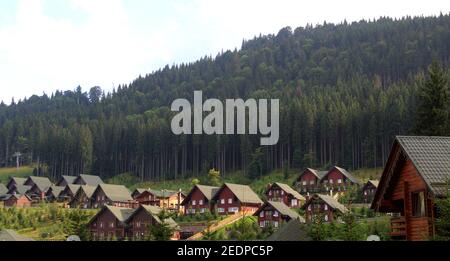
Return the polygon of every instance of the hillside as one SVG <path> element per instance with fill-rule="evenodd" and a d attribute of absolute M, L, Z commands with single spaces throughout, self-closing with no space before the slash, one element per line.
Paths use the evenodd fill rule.
<path fill-rule="evenodd" d="M 13 177 L 27 177 L 32 175 L 33 173 L 33 168 L 28 166 L 23 166 L 25 167 L 20 167 L 17 171 L 17 168 L 0 168 L 0 183 L 2 183 L 6 185 L 10 178 Z"/>
<path fill-rule="evenodd" d="M 374 168 L 383 166 L 394 135 L 410 133 L 417 105 L 416 97 L 418 82 L 433 59 L 437 60 L 446 68 L 449 60 L 450 18 L 448 14 L 435 17 L 408 17 L 398 20 L 383 18 L 373 21 L 361 21 L 356 23 L 326 24 L 293 29 L 285 27 L 276 34 L 261 36 L 244 42 L 240 50 L 226 51 L 214 57 L 205 57 L 193 63 L 168 66 L 119 87 L 111 93 L 103 93 L 100 87 L 92 88 L 87 94 L 77 87 L 74 91 L 59 91 L 51 95 L 33 96 L 8 106 L 0 103 L 0 167 L 14 165 L 12 154 L 17 151 L 23 152 L 26 163 L 40 163 L 39 172 L 55 179 L 62 174 L 92 173 L 108 178 L 128 171 L 140 180 L 190 179 L 204 175 L 209 168 L 218 168 L 224 175 L 244 170 L 247 178 L 254 179 L 258 173 L 267 173 L 287 165 L 291 168 L 342 166 L 349 169 Z M 170 129 L 170 104 L 177 98 L 192 98 L 194 90 L 203 90 L 205 98 L 280 98 L 280 142 L 276 146 L 260 147 L 258 136 L 241 135 L 213 136 L 174 136 Z"/>

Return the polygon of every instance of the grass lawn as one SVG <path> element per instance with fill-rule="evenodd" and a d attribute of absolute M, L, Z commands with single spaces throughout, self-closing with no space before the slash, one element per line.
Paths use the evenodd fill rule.
<path fill-rule="evenodd" d="M 10 177 L 27 177 L 32 175 L 33 173 L 33 168 L 29 166 L 23 166 L 25 167 L 20 167 L 18 171 L 15 167 L 13 168 L 0 168 L 0 183 L 6 184 L 9 181 Z"/>

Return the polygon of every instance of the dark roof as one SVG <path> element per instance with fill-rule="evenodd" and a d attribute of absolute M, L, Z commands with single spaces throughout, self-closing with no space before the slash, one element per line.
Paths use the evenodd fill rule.
<path fill-rule="evenodd" d="M 75 181 L 77 177 L 75 176 L 70 176 L 62 175 L 60 179 L 57 184 L 58 184 L 58 185 L 62 183 L 62 181 L 64 181 L 68 184 L 73 184 Z"/>
<path fill-rule="evenodd" d="M 297 199 L 302 200 L 306 200 L 304 196 L 303 196 L 293 189 L 288 185 L 283 183 L 279 183 L 277 182 L 273 184 L 275 184 L 289 194 L 290 194 L 296 198 Z"/>
<path fill-rule="evenodd" d="M 31 181 L 40 191 L 44 192 L 50 187 L 53 185 L 51 181 L 47 177 L 43 177 L 29 176 L 26 182 Z"/>
<path fill-rule="evenodd" d="M 448 191 L 447 190 L 448 186 L 447 185 L 450 180 L 450 137 L 411 136 L 397 136 L 396 140 L 407 155 L 432 192 L 437 196 L 446 196 Z"/>
<path fill-rule="evenodd" d="M 312 241 L 308 234 L 308 229 L 305 224 L 301 224 L 303 223 L 298 219 L 292 219 L 287 223 L 280 228 L 267 238 L 267 241 Z"/>
<path fill-rule="evenodd" d="M 2 195 L 7 194 L 8 190 L 6 186 L 4 184 L 0 183 L 0 195 Z"/>
<path fill-rule="evenodd" d="M 315 195 L 311 196 L 309 200 L 304 204 L 302 208 L 304 209 L 313 201 L 317 200 L 321 200 L 324 202 L 333 209 L 338 211 L 342 213 L 345 213 L 349 211 L 344 205 L 340 203 L 334 198 L 328 195 L 318 194 L 313 194 Z"/>
<path fill-rule="evenodd" d="M 261 211 L 263 211 L 265 207 L 266 207 L 269 205 L 271 206 L 281 214 L 284 216 L 288 216 L 292 219 L 301 219 L 299 220 L 303 223 L 305 223 L 305 220 L 299 214 L 288 207 L 288 206 L 281 202 L 269 201 L 268 201 L 262 205 L 255 213 L 254 216 L 258 216 L 259 215 Z"/>
<path fill-rule="evenodd" d="M 138 209 L 131 214 L 126 221 L 127 222 L 136 214 L 140 211 L 145 211 L 149 214 L 155 219 L 157 223 L 161 224 L 162 222 L 160 218 L 159 217 L 160 212 L 164 209 L 161 208 L 156 206 L 142 205 L 138 208 Z M 165 223 L 167 223 L 171 228 L 178 229 L 179 227 L 177 223 L 170 217 L 166 219 L 165 218 Z"/>
<path fill-rule="evenodd" d="M 183 205 L 187 203 L 187 202 L 190 198 L 193 192 L 197 189 L 206 197 L 206 199 L 210 201 L 215 195 L 220 188 L 219 187 L 202 185 L 195 185 L 186 197 L 181 204 Z"/>
<path fill-rule="evenodd" d="M 65 189 L 66 190 L 70 191 L 73 195 L 75 195 L 81 187 L 81 185 L 75 184 L 70 184 L 66 186 Z"/>
<path fill-rule="evenodd" d="M 98 189 L 102 189 L 106 196 L 108 198 L 113 201 L 132 201 L 133 199 L 130 192 L 125 186 L 121 185 L 103 184 L 99 184 L 97 188 Z"/>
<path fill-rule="evenodd" d="M 102 179 L 98 176 L 82 174 L 81 174 L 75 179 L 77 180 L 73 181 L 79 183 L 79 180 L 83 180 L 86 185 L 95 186 L 99 185 L 104 183 Z"/>
<path fill-rule="evenodd" d="M 132 193 L 132 197 L 134 198 L 138 196 L 144 192 L 148 190 L 144 188 L 136 188 Z"/>
<path fill-rule="evenodd" d="M 19 194 L 26 194 L 32 187 L 30 186 L 17 184 L 13 186 L 7 193 L 9 194 L 13 194 L 12 191 L 16 191 Z"/>
<path fill-rule="evenodd" d="M 33 239 L 25 237 L 12 230 L 3 230 L 1 231 L 0 232 L 0 241 L 34 241 Z"/>
<path fill-rule="evenodd" d="M 219 191 L 223 190 L 226 187 L 228 187 L 238 200 L 243 203 L 258 204 L 262 204 L 263 202 L 259 197 L 249 186 L 245 185 L 235 184 L 225 183 L 214 196 L 213 199 L 216 199 L 219 194 Z"/>
<path fill-rule="evenodd" d="M 90 198 L 93 194 L 95 191 L 97 187 L 96 186 L 84 185 L 82 186 L 81 186 L 79 191 L 77 192 L 83 191 L 88 198 Z"/>
<path fill-rule="evenodd" d="M 16 184 L 23 185 L 27 179 L 25 178 L 11 177 L 11 178 L 7 185 L 9 185 L 13 180 Z"/>

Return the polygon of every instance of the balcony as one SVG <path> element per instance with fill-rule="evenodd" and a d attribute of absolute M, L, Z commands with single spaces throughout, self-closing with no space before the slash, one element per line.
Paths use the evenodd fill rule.
<path fill-rule="evenodd" d="M 401 216 L 403 217 L 395 217 L 391 219 L 391 234 L 390 232 L 391 237 L 406 237 L 406 224 L 405 217 Z"/>

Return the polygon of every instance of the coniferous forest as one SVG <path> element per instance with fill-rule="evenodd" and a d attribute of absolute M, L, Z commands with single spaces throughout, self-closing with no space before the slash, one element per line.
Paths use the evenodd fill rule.
<path fill-rule="evenodd" d="M 0 103 L 0 166 L 15 166 L 14 153 L 21 152 L 23 164 L 34 163 L 38 167 L 35 174 L 53 177 L 90 173 L 108 177 L 129 171 L 143 180 L 176 179 L 205 175 L 210 168 L 220 169 L 222 175 L 239 170 L 252 177 L 280 168 L 324 167 L 338 165 L 350 169 L 381 167 L 385 163 L 394 135 L 414 134 L 414 120 L 418 105 L 418 91 L 426 76 L 428 67 L 435 59 L 447 73 L 450 54 L 450 15 L 441 15 L 437 17 L 408 17 L 398 20 L 383 18 L 373 21 L 321 25 L 281 29 L 277 34 L 256 37 L 250 40 L 244 40 L 240 50 L 225 51 L 214 57 L 206 56 L 193 63 L 168 66 L 144 76 L 140 76 L 129 84 L 119 86 L 111 92 L 105 92 L 98 86 L 85 93 L 80 86 L 72 91 L 59 91 L 41 96 L 32 96 L 7 105 Z M 259 136 L 241 135 L 208 135 L 174 136 L 170 128 L 171 116 L 170 105 L 176 98 L 192 99 L 194 90 L 202 90 L 204 98 L 217 98 L 223 100 L 231 98 L 280 98 L 280 140 L 277 146 L 260 147 Z"/>

